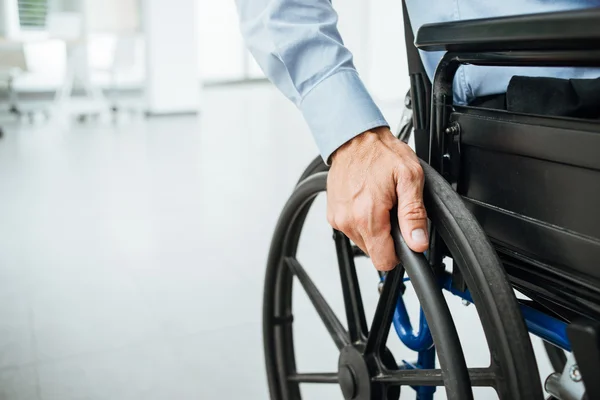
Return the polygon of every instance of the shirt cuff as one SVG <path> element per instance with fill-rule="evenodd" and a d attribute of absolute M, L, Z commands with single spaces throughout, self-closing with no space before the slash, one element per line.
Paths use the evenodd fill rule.
<path fill-rule="evenodd" d="M 375 104 L 372 98 L 355 70 L 343 70 L 322 81 L 305 96 L 299 107 L 313 135 L 323 160 L 327 163 L 331 154 L 342 145 L 359 134 L 371 129 L 382 126 L 389 126 L 380 110 Z"/>

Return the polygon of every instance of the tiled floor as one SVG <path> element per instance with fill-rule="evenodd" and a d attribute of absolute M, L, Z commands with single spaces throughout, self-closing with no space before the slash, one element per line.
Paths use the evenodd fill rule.
<path fill-rule="evenodd" d="M 116 126 L 103 122 L 86 125 L 20 125 L 4 122 L 5 136 L 0 142 L 0 400 L 44 400 L 267 399 L 261 343 L 261 308 L 264 265 L 273 227 L 283 205 L 302 169 L 317 153 L 305 125 L 296 109 L 268 85 L 210 89 L 205 92 L 203 112 L 200 117 L 176 117 L 126 121 Z M 341 311 L 343 306 L 328 228 L 324 218 L 324 199 L 320 199 L 311 213 L 299 256 L 334 309 Z M 298 366 L 308 372 L 332 369 L 336 364 L 336 352 L 304 294 L 298 291 Z M 456 299 L 452 299 L 463 339 L 468 340 L 468 360 L 483 365 L 487 361 L 481 350 L 485 339 L 475 328 L 474 307 L 464 309 Z M 376 277 L 371 266 L 364 262 L 359 272 L 370 319 L 377 299 Z M 338 387 L 307 386 L 302 392 L 317 400 L 342 398 Z M 393 105 L 383 110 L 395 126 L 400 111 Z M 410 355 L 396 341 L 390 345 L 402 354 Z M 404 390 L 403 398 L 411 398 L 411 389 Z M 495 398 L 482 394 L 477 398 Z"/>

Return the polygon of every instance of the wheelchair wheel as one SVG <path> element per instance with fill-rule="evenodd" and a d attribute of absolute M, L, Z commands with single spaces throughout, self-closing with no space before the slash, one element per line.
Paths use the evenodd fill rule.
<path fill-rule="evenodd" d="M 354 263 L 354 253 L 349 240 L 339 232 L 334 235 L 342 284 L 348 331 L 341 323 L 295 256 L 304 221 L 315 197 L 326 189 L 327 172 L 307 173 L 286 204 L 279 218 L 271 244 L 265 280 L 263 307 L 263 334 L 265 358 L 270 394 L 273 400 L 301 400 L 300 387 L 301 383 L 326 383 L 339 385 L 346 400 L 397 400 L 402 386 L 445 386 L 448 399 L 473 399 L 472 386 L 494 387 L 500 399 L 543 399 L 537 366 L 528 334 L 515 297 L 501 264 L 481 228 L 446 181 L 429 166 L 422 163 L 425 174 L 425 201 L 432 227 L 436 230 L 463 276 L 476 306 L 489 347 L 491 363 L 488 368 L 467 368 L 454 323 L 433 270 L 423 255 L 410 251 L 402 239 L 396 219 L 392 219 L 392 233 L 401 264 L 387 274 L 370 329 L 367 325 Z M 411 280 L 430 328 L 441 368 L 424 370 L 399 368 L 386 343 L 405 270 Z M 294 277 L 298 279 L 318 313 L 339 351 L 338 370 L 322 373 L 296 371 L 292 329 L 293 321 L 292 286 Z M 316 164 L 311 166 L 314 172 L 326 168 Z"/>

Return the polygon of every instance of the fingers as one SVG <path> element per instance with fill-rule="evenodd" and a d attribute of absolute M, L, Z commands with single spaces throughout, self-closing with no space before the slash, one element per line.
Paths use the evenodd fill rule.
<path fill-rule="evenodd" d="M 350 230 L 349 233 L 345 233 L 348 238 L 357 246 L 367 255 L 369 255 L 367 248 L 363 239 L 361 235 L 357 233 L 354 232 L 354 230 Z"/>
<path fill-rule="evenodd" d="M 367 248 L 361 235 L 354 229 L 355 227 L 352 222 L 350 214 L 346 213 L 342 213 L 340 214 L 339 210 L 334 210 L 334 208 L 331 204 L 330 198 L 328 197 L 327 219 L 332 228 L 339 231 L 343 233 L 356 245 L 364 252 L 368 255 Z"/>
<path fill-rule="evenodd" d="M 382 271 L 391 271 L 399 262 L 396 254 L 393 240 L 391 234 L 390 215 L 388 211 L 378 215 L 380 225 L 377 230 L 378 231 L 367 233 L 364 237 L 366 246 L 372 262 L 377 270 Z"/>
<path fill-rule="evenodd" d="M 395 138 L 388 128 L 381 131 L 365 132 L 338 149 L 333 155 L 327 183 L 328 220 L 334 228 L 345 233 L 354 243 L 369 255 L 376 268 L 381 271 L 392 270 L 398 263 L 391 231 L 390 212 L 397 203 L 399 224 L 404 240 L 413 251 L 422 252 L 428 248 L 427 218 L 422 197 L 424 177 L 422 169 L 414 152 L 404 143 Z"/>
<path fill-rule="evenodd" d="M 373 205 L 373 206 L 361 208 L 360 213 L 343 213 L 336 216 L 332 214 L 328 214 L 328 219 L 333 228 L 342 231 L 351 240 L 367 254 L 371 257 L 371 260 L 378 271 L 388 271 L 393 269 L 398 263 L 398 261 L 391 233 L 390 215 L 389 210 L 384 207 Z"/>
<path fill-rule="evenodd" d="M 421 253 L 427 250 L 429 242 L 427 224 L 427 215 L 423 201 L 423 183 L 424 181 L 422 167 L 417 163 L 410 163 L 402 166 L 399 172 L 397 182 L 398 210 L 398 217 L 400 229 L 403 237 L 407 244 L 413 251 Z"/>

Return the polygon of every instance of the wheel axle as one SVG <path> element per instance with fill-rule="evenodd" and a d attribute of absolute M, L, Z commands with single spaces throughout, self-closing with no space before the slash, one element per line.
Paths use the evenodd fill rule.
<path fill-rule="evenodd" d="M 377 381 L 376 377 L 382 374 L 384 368 L 387 370 L 396 370 L 398 367 L 391 352 L 386 348 L 382 355 L 378 356 L 373 354 L 365 354 L 365 347 L 364 343 L 347 345 L 340 353 L 338 364 L 338 380 L 345 400 L 398 400 L 400 393 L 400 386 L 391 386 L 386 383 Z"/>

